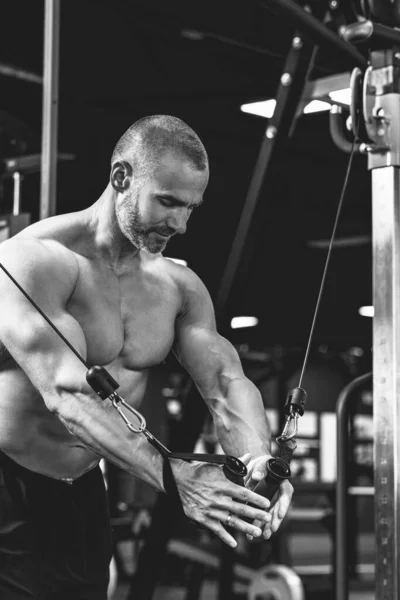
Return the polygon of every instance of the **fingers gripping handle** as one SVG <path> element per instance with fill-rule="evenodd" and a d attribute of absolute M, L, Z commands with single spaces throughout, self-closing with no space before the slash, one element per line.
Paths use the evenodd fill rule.
<path fill-rule="evenodd" d="M 266 466 L 267 468 L 267 476 L 256 486 L 255 491 L 270 500 L 271 500 L 282 482 L 285 480 L 290 478 L 291 474 L 289 464 L 283 459 L 278 457 L 269 459 Z M 233 460 L 230 461 L 223 466 L 223 471 L 227 479 L 238 485 L 244 486 L 244 478 L 247 473 L 247 467 L 238 459 Z"/>
<path fill-rule="evenodd" d="M 164 457 L 164 478 L 166 491 L 179 498 L 169 459 L 172 458 L 179 458 L 183 460 L 202 460 L 206 462 L 221 464 L 226 478 L 237 485 L 244 486 L 244 478 L 247 473 L 247 467 L 237 458 L 232 456 L 206 455 L 172 453 L 157 440 L 146 429 L 141 431 Z M 256 491 L 269 499 L 272 498 L 282 481 L 290 477 L 290 470 L 288 462 L 278 457 L 269 460 L 267 464 L 267 477 L 257 485 Z M 103 367 L 93 366 L 88 370 L 86 377 L 89 384 L 92 388 L 102 400 L 111 399 L 116 394 L 115 390 L 120 386 Z"/>

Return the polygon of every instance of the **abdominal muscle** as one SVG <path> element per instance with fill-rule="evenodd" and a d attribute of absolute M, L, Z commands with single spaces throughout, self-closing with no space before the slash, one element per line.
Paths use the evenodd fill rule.
<path fill-rule="evenodd" d="M 24 467 L 34 472 L 58 479 L 75 479 L 94 467 L 99 463 L 101 457 L 83 445 L 81 441 L 70 433 L 57 416 L 48 410 L 43 400 L 22 370 L 16 367 L 0 372 L 0 449 L 13 460 Z"/>

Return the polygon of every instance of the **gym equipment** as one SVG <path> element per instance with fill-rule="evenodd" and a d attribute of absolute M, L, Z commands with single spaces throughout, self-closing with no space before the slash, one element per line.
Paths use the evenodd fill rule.
<path fill-rule="evenodd" d="M 349 592 L 349 572 L 348 555 L 349 551 L 348 536 L 348 496 L 351 491 L 361 491 L 356 489 L 352 490 L 349 489 L 348 474 L 349 452 L 348 448 L 349 424 L 349 405 L 354 396 L 354 392 L 366 384 L 370 383 L 372 379 L 372 373 L 368 373 L 355 379 L 343 389 L 338 399 L 336 412 L 337 416 L 337 480 L 336 491 L 335 554 L 335 582 L 336 596 L 337 600 L 347 600 Z M 365 494 L 373 490 L 363 490 Z"/>
<path fill-rule="evenodd" d="M 248 594 L 248 600 L 305 600 L 304 589 L 300 578 L 295 571 L 289 567 L 284 565 L 269 565 L 258 570 L 249 585 Z"/>
<path fill-rule="evenodd" d="M 57 161 L 58 117 L 59 93 L 59 54 L 60 20 L 61 5 L 60 0 L 45 0 L 44 32 L 43 81 L 42 126 L 42 146 L 40 219 L 56 215 L 56 195 Z"/>
<path fill-rule="evenodd" d="M 0 181 L 8 177 L 12 177 L 14 186 L 13 195 L 13 215 L 16 216 L 20 214 L 21 196 L 21 188 L 24 175 L 41 171 L 42 158 L 42 154 L 25 154 L 23 155 L 3 158 L 0 162 L 0 168 L 1 176 Z M 68 153 L 58 153 L 54 161 L 69 161 L 75 159 L 75 155 Z"/>
<path fill-rule="evenodd" d="M 398 320 L 400 312 L 400 213 L 399 209 L 400 175 L 400 133 L 398 124 L 400 116 L 400 31 L 394 28 L 399 25 L 400 0 L 365 0 L 361 6 L 365 18 L 343 28 L 342 36 L 346 42 L 358 43 L 368 55 L 367 65 L 359 63 L 352 79 L 352 110 L 353 148 L 368 155 L 368 167 L 372 172 L 373 230 L 373 301 L 375 316 L 373 324 L 374 456 L 375 506 L 375 529 L 377 540 L 376 567 L 376 597 L 380 600 L 398 600 L 400 596 L 398 506 L 400 479 L 398 468 L 400 453 L 400 441 L 397 434 L 400 406 L 400 337 L 398 331 Z M 309 33 L 314 39 L 321 34 L 321 24 L 303 10 L 300 23 L 299 6 L 290 0 L 270 0 L 268 4 Z M 335 50 L 344 50 L 342 41 L 337 35 L 337 41 L 326 31 L 326 39 Z M 337 109 L 332 119 L 337 119 Z M 335 133 L 341 132 L 337 126 Z M 342 149 L 346 146 L 344 139 Z"/>

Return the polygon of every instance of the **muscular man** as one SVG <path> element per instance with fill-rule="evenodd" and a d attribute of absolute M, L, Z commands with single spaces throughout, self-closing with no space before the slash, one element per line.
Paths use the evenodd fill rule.
<path fill-rule="evenodd" d="M 259 390 L 244 376 L 238 356 L 231 344 L 217 333 L 211 299 L 201 280 L 190 270 L 161 256 L 171 235 L 184 234 L 189 217 L 200 205 L 209 178 L 207 154 L 197 135 L 181 120 L 167 116 L 155 116 L 136 121 L 117 143 L 112 157 L 110 181 L 100 198 L 86 210 L 45 219 L 0 245 L 0 260 L 90 365 L 103 365 L 120 384 L 119 393 L 133 406 L 139 406 L 146 384 L 148 368 L 164 360 L 171 348 L 191 375 L 212 414 L 223 450 L 246 461 L 250 473 L 246 489 L 227 481 L 219 466 L 174 460 L 171 465 L 186 516 L 208 528 L 232 548 L 237 544 L 225 525 L 250 535 L 267 537 L 278 528 L 291 500 L 292 488 L 288 482 L 282 485 L 273 504 L 251 490 L 266 473 L 264 468 L 270 452 L 270 438 Z M 105 600 L 111 551 L 105 491 L 98 463 L 102 457 L 163 491 L 162 458 L 143 435 L 131 433 L 109 401 L 101 401 L 86 382 L 84 366 L 12 282 L 0 270 L 0 597 L 4 600 L 38 599 L 43 600 Z"/>

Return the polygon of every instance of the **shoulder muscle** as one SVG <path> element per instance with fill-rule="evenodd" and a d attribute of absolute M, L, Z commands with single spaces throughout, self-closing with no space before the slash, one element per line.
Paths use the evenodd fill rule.
<path fill-rule="evenodd" d="M 67 303 L 73 292 L 78 275 L 78 267 L 73 253 L 58 243 L 26 239 L 12 239 L 0 245 L 0 262 L 9 272 L 58 329 L 82 355 L 86 358 L 86 343 L 82 329 L 76 320 L 67 311 Z M 51 399 L 55 397 L 54 391 L 58 375 L 71 366 L 72 362 L 76 363 L 75 357 L 55 333 L 40 313 L 32 305 L 16 285 L 0 269 L 0 339 L 16 362 L 24 371 L 43 397 Z"/>
<path fill-rule="evenodd" d="M 68 299 L 74 289 L 78 275 L 78 265 L 74 254 L 58 242 L 24 238 L 12 238 L 0 244 L 0 262 L 14 278 L 27 292 L 37 296 L 45 302 L 51 298 L 59 297 L 60 301 Z M 0 281 L 0 289 L 4 298 L 3 294 L 17 288 L 2 271 Z"/>
<path fill-rule="evenodd" d="M 178 324 L 200 323 L 213 329 L 215 325 L 214 309 L 210 295 L 206 287 L 198 275 L 188 267 L 180 267 L 178 282 L 182 298 L 182 306 L 181 311 L 178 317 Z"/>

